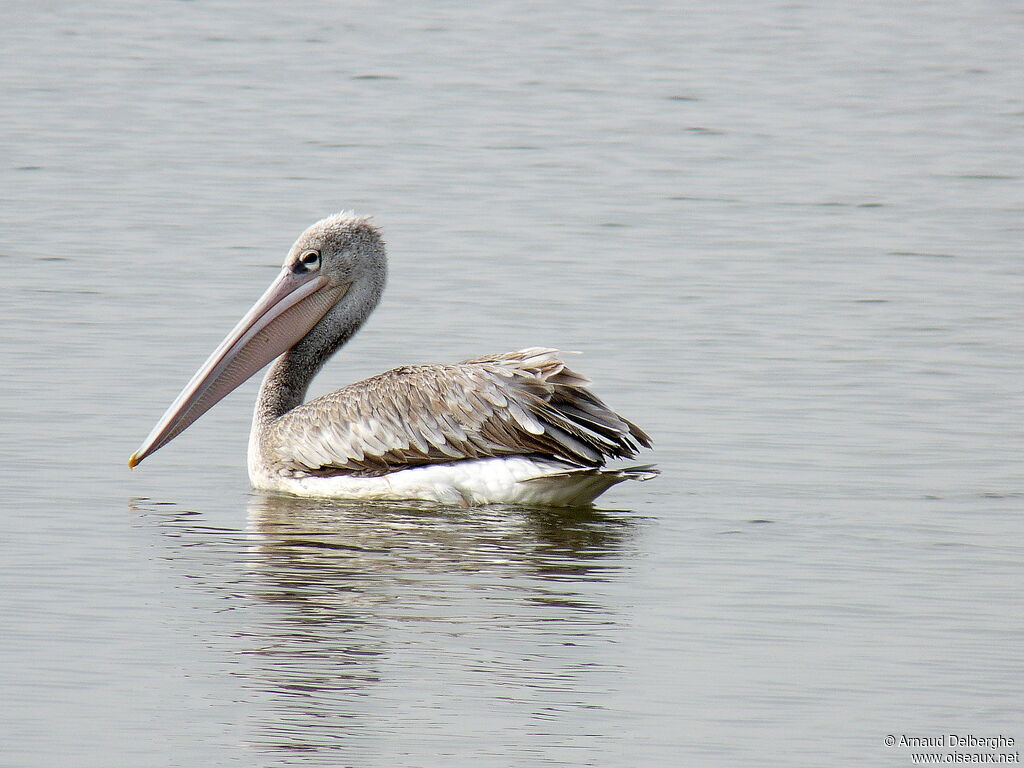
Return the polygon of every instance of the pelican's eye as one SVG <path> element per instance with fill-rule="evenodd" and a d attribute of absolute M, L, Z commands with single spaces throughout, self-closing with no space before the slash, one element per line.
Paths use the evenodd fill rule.
<path fill-rule="evenodd" d="M 320 264 L 320 252 L 312 250 L 302 254 L 296 265 L 298 271 L 313 271 L 319 268 Z"/>

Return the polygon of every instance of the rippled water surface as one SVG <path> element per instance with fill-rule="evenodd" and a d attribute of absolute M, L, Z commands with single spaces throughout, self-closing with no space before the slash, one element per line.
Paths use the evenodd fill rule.
<path fill-rule="evenodd" d="M 0 266 L 4 299 L 0 304 L 0 512 L 0 766 L 730 766 L 911 765 L 910 749 L 884 746 L 885 735 L 1000 734 L 1023 741 L 1024 573 L 1024 261 L 1024 15 L 1011 3 L 474 4 L 197 2 L 10 3 L 0 37 Z M 201 361 L 269 282 L 294 237 L 312 221 L 344 207 L 375 215 L 389 242 L 392 281 L 375 318 L 314 382 L 314 395 L 401 363 L 451 360 L 538 344 L 585 353 L 574 361 L 611 405 L 652 431 L 661 478 L 613 488 L 592 511 L 305 502 L 250 492 L 243 462 L 254 380 L 131 474 L 125 461 Z"/>

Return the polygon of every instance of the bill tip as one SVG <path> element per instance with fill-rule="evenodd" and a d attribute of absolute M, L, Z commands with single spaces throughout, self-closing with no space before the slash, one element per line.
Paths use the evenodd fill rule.
<path fill-rule="evenodd" d="M 141 460 L 139 457 L 137 452 L 133 452 L 128 461 L 128 465 L 130 469 L 134 469 L 140 462 Z"/>

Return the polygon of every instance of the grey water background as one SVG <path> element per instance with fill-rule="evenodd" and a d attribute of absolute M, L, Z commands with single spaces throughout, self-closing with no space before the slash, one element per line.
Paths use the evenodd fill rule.
<path fill-rule="evenodd" d="M 886 734 L 1010 736 L 1022 740 L 1024 367 L 1024 16 L 1016 3 L 443 3 L 5 2 L 0 37 L 0 324 L 0 611 L 0 766 L 727 766 L 910 765 L 908 749 L 884 747 Z M 312 221 L 344 207 L 375 215 L 390 245 L 391 283 L 377 315 L 314 383 L 315 394 L 402 363 L 444 361 L 539 344 L 585 353 L 572 360 L 610 404 L 652 431 L 661 478 L 611 490 L 593 512 L 342 504 L 253 495 L 243 464 L 254 380 L 131 474 L 125 462 L 189 376 L 268 283 L 293 239 Z"/>

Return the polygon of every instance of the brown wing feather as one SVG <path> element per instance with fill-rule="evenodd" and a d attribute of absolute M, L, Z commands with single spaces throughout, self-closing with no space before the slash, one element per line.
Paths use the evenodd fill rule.
<path fill-rule="evenodd" d="M 632 458 L 640 445 L 650 448 L 650 439 L 641 429 L 612 411 L 585 386 L 590 382 L 565 366 L 554 349 L 533 348 L 475 359 L 459 364 L 399 367 L 303 404 L 276 420 L 265 437 L 264 450 L 281 468 L 317 475 L 347 474 L 378 475 L 406 467 L 464 459 L 517 455 L 543 456 L 581 467 L 599 467 L 609 458 Z"/>

